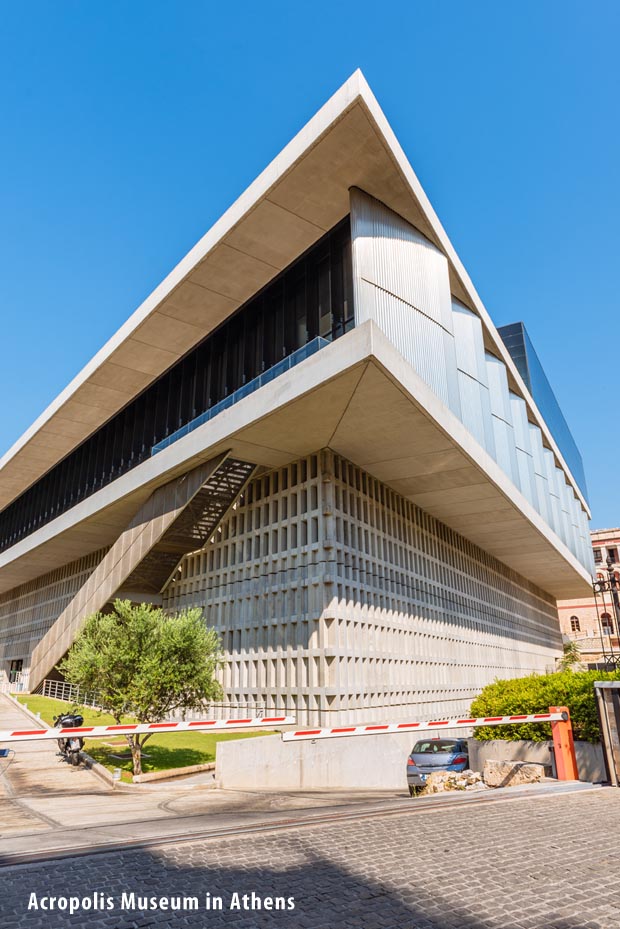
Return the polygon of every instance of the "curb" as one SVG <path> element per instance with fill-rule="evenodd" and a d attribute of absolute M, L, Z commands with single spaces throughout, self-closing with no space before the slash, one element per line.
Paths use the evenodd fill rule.
<path fill-rule="evenodd" d="M 196 773 L 208 771 L 214 771 L 216 766 L 215 762 L 210 762 L 190 766 L 146 773 L 139 775 L 134 775 L 133 784 L 139 784 L 146 783 L 180 777 Z"/>

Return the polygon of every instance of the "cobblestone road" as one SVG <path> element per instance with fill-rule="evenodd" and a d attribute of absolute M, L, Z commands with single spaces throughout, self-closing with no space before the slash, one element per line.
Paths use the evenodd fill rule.
<path fill-rule="evenodd" d="M 154 849 L 117 852 L 8 868 L 0 872 L 1 921 L 3 929 L 79 927 L 121 929 L 136 927 L 200 927 L 204 929 L 341 929 L 557 929 L 620 929 L 620 884 L 616 876 L 620 857 L 620 790 L 603 790 L 398 816 L 387 816 L 260 835 L 177 844 Z M 114 911 L 51 913 L 27 909 L 30 893 L 43 896 L 104 894 L 116 903 Z M 198 897 L 198 911 L 122 911 L 120 907 L 122 892 L 150 897 L 164 895 Z M 233 893 L 294 898 L 295 910 L 229 910 Z M 206 909 L 204 901 L 208 894 L 221 897 L 225 910 Z"/>

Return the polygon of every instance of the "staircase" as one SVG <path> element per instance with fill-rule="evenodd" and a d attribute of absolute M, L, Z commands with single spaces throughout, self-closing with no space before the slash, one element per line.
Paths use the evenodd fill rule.
<path fill-rule="evenodd" d="M 232 458 L 225 454 L 200 465 L 186 474 L 155 490 L 135 515 L 85 583 L 33 651 L 29 680 L 30 688 L 35 689 L 67 652 L 87 617 L 100 610 L 121 592 L 124 596 L 139 595 L 154 596 L 162 591 L 174 573 L 184 555 L 202 548 L 216 530 L 254 472 L 256 465 Z"/>
<path fill-rule="evenodd" d="M 204 483 L 170 526 L 123 583 L 123 590 L 129 594 L 158 594 L 165 588 L 175 572 L 183 555 L 201 549 L 211 537 L 253 473 L 255 465 L 227 457 L 212 475 Z"/>

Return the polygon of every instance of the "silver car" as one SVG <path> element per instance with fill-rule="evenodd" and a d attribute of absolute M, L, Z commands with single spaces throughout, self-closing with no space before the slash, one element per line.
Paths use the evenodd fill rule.
<path fill-rule="evenodd" d="M 430 738 L 417 741 L 407 761 L 407 778 L 410 796 L 414 796 L 418 790 L 424 787 L 428 775 L 436 771 L 462 771 L 468 768 L 469 762 L 467 741 L 463 739 L 437 738 Z"/>

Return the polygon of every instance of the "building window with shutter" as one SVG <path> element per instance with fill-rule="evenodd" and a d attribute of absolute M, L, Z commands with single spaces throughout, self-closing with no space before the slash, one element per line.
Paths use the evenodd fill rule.
<path fill-rule="evenodd" d="M 601 623 L 603 634 L 609 636 L 613 635 L 613 625 L 611 615 L 606 612 L 601 615 Z"/>

